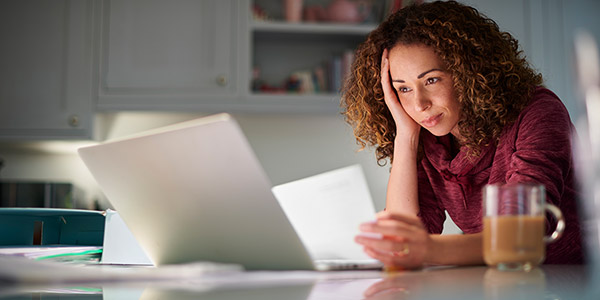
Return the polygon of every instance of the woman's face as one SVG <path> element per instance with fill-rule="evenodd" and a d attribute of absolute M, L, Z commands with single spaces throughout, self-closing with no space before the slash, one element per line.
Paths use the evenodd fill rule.
<path fill-rule="evenodd" d="M 460 117 L 460 106 L 455 93 L 451 73 L 447 71 L 445 65 L 431 48 L 423 45 L 397 45 L 389 51 L 390 74 L 393 87 L 396 91 L 402 106 L 408 115 L 416 122 L 436 136 L 442 136 L 452 133 L 455 137 L 460 137 L 457 125 Z"/>

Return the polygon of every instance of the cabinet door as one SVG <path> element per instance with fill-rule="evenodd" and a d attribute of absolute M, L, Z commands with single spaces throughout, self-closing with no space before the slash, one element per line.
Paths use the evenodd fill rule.
<path fill-rule="evenodd" d="M 237 91 L 237 51 L 237 1 L 209 0 L 196 1 L 184 0 L 161 1 L 157 0 L 119 0 L 105 2 L 104 13 L 103 42 L 99 99 L 99 107 L 103 109 L 154 108 L 175 108 L 179 105 L 193 105 L 199 102 L 209 102 L 220 97 L 234 95 Z"/>
<path fill-rule="evenodd" d="M 40 0 L 6 0 L 0 2 L 0 36 L 2 43 L 0 50 L 0 139 L 63 138 L 90 138 L 92 119 L 91 105 L 92 61 L 92 42 L 94 6 L 94 1 Z"/>

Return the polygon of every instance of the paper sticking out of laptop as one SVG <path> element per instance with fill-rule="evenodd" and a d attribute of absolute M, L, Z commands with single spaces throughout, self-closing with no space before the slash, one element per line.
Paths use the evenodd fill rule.
<path fill-rule="evenodd" d="M 321 262 L 346 264 L 352 261 L 362 263 L 376 264 L 376 261 L 367 256 L 360 245 L 354 242 L 360 223 L 373 220 L 375 211 L 361 165 L 353 165 L 347 167 L 276 186 L 272 190 L 297 233 L 309 252 L 314 261 Z"/>
<path fill-rule="evenodd" d="M 204 261 L 239 264 L 250 270 L 287 270 L 334 269 L 340 265 L 315 264 L 271 190 L 271 183 L 234 118 L 227 114 L 219 114 L 162 128 L 130 137 L 79 149 L 80 156 L 111 203 L 153 263 L 159 265 Z M 371 268 L 381 266 L 371 260 L 365 261 L 360 260 L 341 265 L 340 268 Z M 335 207 L 340 216 L 330 220 L 340 220 L 350 205 L 345 205 L 343 209 Z M 335 233 L 331 233 L 332 240 L 338 237 Z M 353 224 L 351 230 L 358 230 Z"/>

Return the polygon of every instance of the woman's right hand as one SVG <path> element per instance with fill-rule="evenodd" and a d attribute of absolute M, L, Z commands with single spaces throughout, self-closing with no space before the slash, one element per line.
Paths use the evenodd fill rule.
<path fill-rule="evenodd" d="M 386 105 L 390 111 L 394 120 L 396 127 L 396 137 L 400 136 L 413 137 L 418 137 L 421 126 L 410 117 L 402 106 L 395 92 L 390 79 L 390 68 L 388 56 L 389 52 L 388 49 L 384 49 L 382 56 L 381 67 L 381 75 L 380 73 L 382 87 L 384 94 L 384 98 Z"/>
<path fill-rule="evenodd" d="M 427 256 L 431 255 L 432 247 L 432 240 L 427 230 L 419 217 L 410 215 L 394 214 L 385 211 L 378 214 L 376 222 L 368 222 L 360 225 L 360 229 L 362 233 L 355 237 L 355 241 L 364 246 L 364 250 L 367 255 L 380 261 L 389 269 L 415 269 L 420 268 L 425 264 Z"/>

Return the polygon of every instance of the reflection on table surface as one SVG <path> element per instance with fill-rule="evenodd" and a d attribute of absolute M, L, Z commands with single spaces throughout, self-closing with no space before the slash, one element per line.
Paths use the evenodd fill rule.
<path fill-rule="evenodd" d="M 600 299 L 600 295 L 589 290 L 599 291 L 594 286 L 595 280 L 588 278 L 588 272 L 584 266 L 552 266 L 548 265 L 526 272 L 504 272 L 482 266 L 454 268 L 446 267 L 427 268 L 423 270 L 392 273 L 369 271 L 324 272 L 242 272 L 236 275 L 228 275 L 221 278 L 205 277 L 174 281 L 128 282 L 115 282 L 98 285 L 76 286 L 55 285 L 45 286 L 0 285 L 0 299 L 193 299 L 367 299 Z"/>

